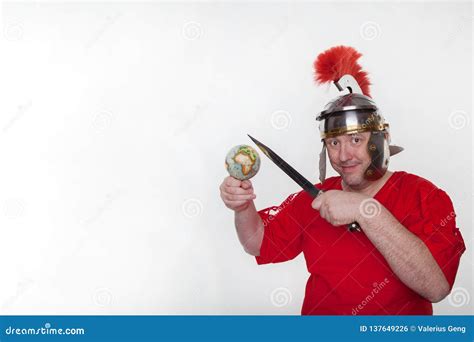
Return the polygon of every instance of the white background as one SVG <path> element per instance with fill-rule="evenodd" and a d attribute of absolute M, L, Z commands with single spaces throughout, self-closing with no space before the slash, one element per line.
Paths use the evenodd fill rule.
<path fill-rule="evenodd" d="M 453 295 L 435 306 L 435 314 L 472 314 L 472 102 L 472 12 L 470 3 L 211 3 L 7 3 L 2 4 L 0 134 L 0 261 L 1 265 L 0 314 L 299 314 L 308 275 L 302 254 L 292 262 L 259 267 L 240 247 L 233 225 L 233 215 L 220 201 L 218 187 L 225 175 L 224 156 L 233 145 L 249 143 L 248 132 L 269 145 L 311 180 L 317 182 L 317 158 L 321 145 L 314 116 L 335 94 L 334 89 L 314 86 L 312 64 L 317 54 L 338 43 L 353 46 L 365 55 L 359 62 L 371 73 L 372 95 L 391 125 L 392 142 L 407 149 L 391 160 L 391 169 L 414 173 L 432 181 L 451 196 L 468 250 L 462 258 Z M 253 179 L 258 209 L 279 203 L 299 188 L 266 158 L 258 175 Z"/>

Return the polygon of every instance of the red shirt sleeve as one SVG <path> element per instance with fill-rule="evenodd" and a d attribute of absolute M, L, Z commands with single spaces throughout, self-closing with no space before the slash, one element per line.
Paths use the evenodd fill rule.
<path fill-rule="evenodd" d="M 411 223 L 405 226 L 422 240 L 428 248 L 436 261 L 442 270 L 451 288 L 453 287 L 461 256 L 466 248 L 461 234 L 459 230 L 456 226 L 456 216 L 452 202 L 449 197 L 443 190 L 436 188 L 429 192 L 429 194 L 420 196 L 416 199 L 419 210 L 410 213 L 408 221 L 406 221 Z"/>
<path fill-rule="evenodd" d="M 258 213 L 264 224 L 264 235 L 260 251 L 260 255 L 255 257 L 258 264 L 276 263 L 291 260 L 301 253 L 302 249 L 302 229 L 299 220 L 300 216 L 298 214 L 296 205 L 298 193 L 290 195 L 278 208 L 274 206 L 259 211 Z"/>

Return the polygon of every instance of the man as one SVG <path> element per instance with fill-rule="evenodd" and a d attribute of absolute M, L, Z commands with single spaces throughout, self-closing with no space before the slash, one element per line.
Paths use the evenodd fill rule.
<path fill-rule="evenodd" d="M 389 156 L 401 152 L 401 148 L 389 145 L 390 139 L 388 127 L 369 95 L 367 75 L 357 63 L 360 54 L 352 48 L 340 46 L 325 51 L 315 62 L 316 78 L 319 83 L 331 81 L 342 91 L 350 91 L 329 103 L 318 117 L 323 145 L 320 162 L 320 182 L 316 186 L 324 191 L 314 200 L 304 191 L 291 195 L 279 206 L 257 211 L 253 202 L 256 197 L 251 182 L 227 177 L 220 187 L 221 196 L 226 206 L 235 212 L 235 224 L 239 239 L 246 252 L 255 256 L 258 264 L 274 263 L 291 260 L 303 252 L 310 275 L 307 283 L 302 315 L 432 315 L 432 303 L 438 302 L 448 295 L 453 285 L 461 256 L 465 249 L 462 237 L 456 226 L 453 205 L 447 194 L 425 179 L 402 171 L 388 172 Z M 325 179 L 325 163 L 326 149 L 332 167 L 341 176 Z M 362 231 L 349 231 L 346 225 L 356 221 Z"/>

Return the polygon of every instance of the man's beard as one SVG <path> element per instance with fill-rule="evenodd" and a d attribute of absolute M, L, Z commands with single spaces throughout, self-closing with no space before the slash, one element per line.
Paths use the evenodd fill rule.
<path fill-rule="evenodd" d="M 345 174 L 341 172 L 341 177 L 346 185 L 347 185 L 353 188 L 356 188 L 363 184 L 364 180 L 363 175 L 359 173 L 355 174 Z"/>

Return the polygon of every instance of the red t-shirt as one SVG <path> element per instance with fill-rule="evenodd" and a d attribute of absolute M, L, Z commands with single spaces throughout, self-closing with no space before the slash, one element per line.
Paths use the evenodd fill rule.
<path fill-rule="evenodd" d="M 269 207 L 258 212 L 266 227 L 260 253 L 256 258 L 258 264 L 275 263 L 291 260 L 303 252 L 310 276 L 307 282 L 304 301 L 301 313 L 305 315 L 432 315 L 432 303 L 403 284 L 393 272 L 384 258 L 363 232 L 350 232 L 344 227 L 335 227 L 320 216 L 318 211 L 311 208 L 312 198 L 303 191 L 290 195 L 279 207 Z M 445 192 L 423 178 L 404 172 L 394 172 L 384 185 L 374 197 L 380 203 L 405 227 L 420 238 L 424 242 L 443 271 L 451 287 L 454 282 L 461 255 L 465 250 L 464 242 L 455 222 L 455 214 L 451 200 Z M 326 180 L 323 185 L 316 185 L 324 190 L 342 190 L 340 177 L 333 177 Z"/>

